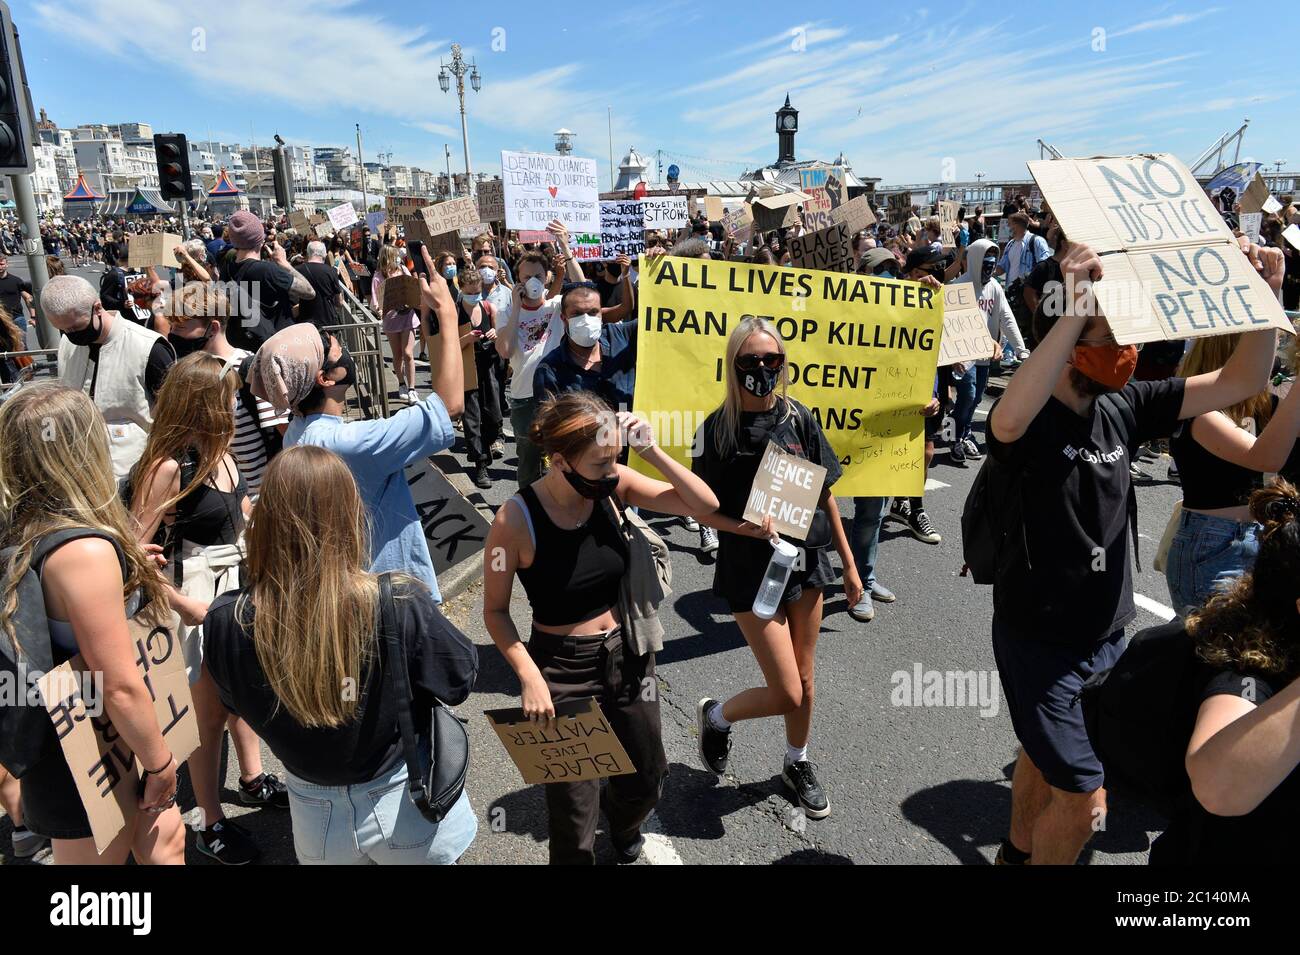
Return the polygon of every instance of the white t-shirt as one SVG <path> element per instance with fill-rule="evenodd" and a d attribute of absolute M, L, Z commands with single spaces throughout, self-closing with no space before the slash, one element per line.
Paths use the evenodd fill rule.
<path fill-rule="evenodd" d="M 511 361 L 510 397 L 517 400 L 532 398 L 534 373 L 543 356 L 562 342 L 564 329 L 561 314 L 561 295 L 545 300 L 537 309 L 530 309 L 521 304 L 516 336 Z"/>
<path fill-rule="evenodd" d="M 259 491 L 261 479 L 268 463 L 260 429 L 289 423 L 289 412 L 278 416 L 270 403 L 260 398 L 256 398 L 259 421 L 252 420 L 241 397 L 237 395 L 235 410 L 235 433 L 230 449 L 237 462 L 241 474 L 244 478 L 249 496 L 254 498 Z M 241 362 L 251 353 L 241 349 L 235 349 L 236 362 Z"/>

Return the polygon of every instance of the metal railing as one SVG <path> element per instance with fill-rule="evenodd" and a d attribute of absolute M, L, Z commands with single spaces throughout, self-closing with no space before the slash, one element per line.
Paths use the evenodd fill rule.
<path fill-rule="evenodd" d="M 343 287 L 344 304 L 351 321 L 324 328 L 338 337 L 357 363 L 357 381 L 354 399 L 349 401 L 349 411 L 364 419 L 384 418 L 389 415 L 388 389 L 385 375 L 382 324 L 350 289 Z"/>
<path fill-rule="evenodd" d="M 0 384 L 0 401 L 20 385 L 34 380 L 53 379 L 57 376 L 57 348 L 16 351 L 0 352 L 0 362 L 19 357 L 31 357 L 34 361 L 29 365 L 20 369 L 15 381 Z"/>

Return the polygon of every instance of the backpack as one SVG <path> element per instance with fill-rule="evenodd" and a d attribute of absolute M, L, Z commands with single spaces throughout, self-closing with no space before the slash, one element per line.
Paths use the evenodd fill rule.
<path fill-rule="evenodd" d="M 127 572 L 125 558 L 117 542 L 100 530 L 89 528 L 67 528 L 42 537 L 33 548 L 29 565 L 18 585 L 16 609 L 12 621 L 19 646 L 17 654 L 6 634 L 0 634 L 0 672 L 22 698 L 9 705 L 0 706 L 0 766 L 19 779 L 50 755 L 59 751 L 59 742 L 49 713 L 41 703 L 36 681 L 55 666 L 40 570 L 49 553 L 68 542 L 85 537 L 102 537 L 112 542 L 122 565 L 124 580 Z M 15 548 L 0 550 L 0 567 L 7 568 Z M 25 705 L 34 692 L 36 705 Z"/>
<path fill-rule="evenodd" d="M 1137 633 L 1113 668 L 1093 674 L 1077 693 L 1089 739 L 1105 771 L 1105 788 L 1171 817 L 1176 816 L 1192 796 L 1184 758 L 1199 708 L 1199 696 L 1214 671 L 1195 654 L 1195 644 L 1179 620 Z"/>
<path fill-rule="evenodd" d="M 180 530 L 179 513 L 177 519 L 170 527 L 161 521 L 152 543 L 159 544 L 163 547 L 164 556 L 173 563 L 173 583 L 178 590 L 183 584 L 183 562 L 179 555 L 183 536 Z M 185 492 L 197 474 L 198 462 L 195 454 L 192 450 L 184 453 L 180 460 L 179 486 L 181 494 Z M 129 513 L 133 502 L 135 466 L 120 481 L 118 487 L 119 496 Z"/>
<path fill-rule="evenodd" d="M 1022 494 L 1023 468 L 1003 463 L 989 453 L 977 474 L 963 507 L 961 521 L 964 565 L 960 576 L 970 575 L 975 584 L 986 585 L 996 584 L 1008 570 L 1018 565 L 1020 556 L 1032 568 L 1027 549 Z M 1118 431 L 1131 459 L 1137 427 L 1133 408 L 1119 392 L 1101 396 L 1098 400 L 1099 407 Z M 1127 507 L 1137 568 L 1141 570 L 1137 524 L 1136 492 L 1130 479 Z"/>
<path fill-rule="evenodd" d="M 99 291 L 99 298 L 105 310 L 120 312 L 124 310 L 130 298 L 126 278 L 126 271 L 119 267 L 113 266 L 105 270 L 100 280 Z"/>
<path fill-rule="evenodd" d="M 249 419 L 257 425 L 260 434 L 268 464 L 283 448 L 283 436 L 277 427 L 265 427 L 261 425 L 257 397 L 251 392 L 251 368 L 256 355 L 251 353 L 241 361 L 238 370 L 242 384 L 238 392 L 238 397 Z"/>

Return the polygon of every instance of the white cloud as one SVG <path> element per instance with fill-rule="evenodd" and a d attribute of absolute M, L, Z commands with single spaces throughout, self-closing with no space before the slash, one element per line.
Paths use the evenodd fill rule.
<path fill-rule="evenodd" d="M 1167 29 L 1187 24 L 1219 12 L 1221 8 L 1211 8 L 1206 10 L 1189 14 L 1176 14 L 1165 17 L 1144 21 L 1108 34 L 1110 38 L 1120 37 L 1142 32 Z"/>

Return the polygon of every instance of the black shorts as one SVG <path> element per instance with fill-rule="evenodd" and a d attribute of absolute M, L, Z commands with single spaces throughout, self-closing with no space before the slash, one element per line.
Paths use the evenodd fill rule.
<path fill-rule="evenodd" d="M 782 605 L 798 600 L 805 589 L 822 590 L 834 581 L 835 573 L 828 554 L 829 548 L 822 548 L 812 551 L 805 550 L 806 566 L 804 570 L 793 570 L 780 600 Z M 751 611 L 762 580 L 762 572 L 754 579 L 752 587 L 736 588 L 730 592 L 721 592 L 715 583 L 714 593 L 726 599 L 731 614 Z"/>
<path fill-rule="evenodd" d="M 21 800 L 25 826 L 36 834 L 54 839 L 81 839 L 90 837 L 94 834 L 63 751 L 59 750 L 32 767 L 21 779 Z"/>

